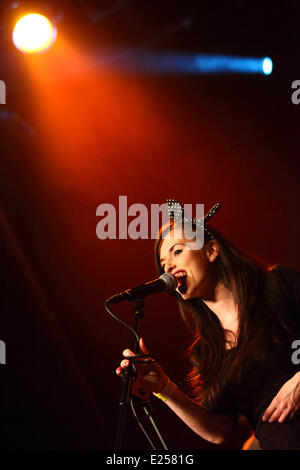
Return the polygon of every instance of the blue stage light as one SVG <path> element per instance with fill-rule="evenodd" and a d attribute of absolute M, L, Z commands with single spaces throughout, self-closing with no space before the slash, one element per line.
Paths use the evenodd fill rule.
<path fill-rule="evenodd" d="M 272 60 L 268 57 L 267 57 L 265 58 L 264 58 L 262 66 L 263 72 L 264 74 L 269 75 L 272 73 L 273 68 L 273 64 Z"/>
<path fill-rule="evenodd" d="M 159 75 L 170 74 L 180 75 L 213 74 L 262 74 L 269 75 L 272 71 L 273 66 L 272 61 L 269 57 L 262 58 L 207 54 L 197 54 L 161 52 L 143 51 L 127 50 L 129 51 L 119 51 L 115 56 L 99 58 L 99 65 L 108 63 L 111 66 L 119 68 L 125 71 L 142 73 Z"/>

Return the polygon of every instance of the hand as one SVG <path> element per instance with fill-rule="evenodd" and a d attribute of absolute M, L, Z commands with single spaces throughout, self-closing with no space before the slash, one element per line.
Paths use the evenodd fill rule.
<path fill-rule="evenodd" d="M 289 419 L 293 418 L 295 414 L 299 411 L 300 407 L 300 372 L 298 372 L 289 380 L 283 385 L 269 406 L 264 413 L 262 420 L 265 421 L 282 423 Z"/>
<path fill-rule="evenodd" d="M 167 383 L 168 377 L 165 373 L 160 365 L 156 363 L 147 363 L 145 358 L 145 363 L 136 363 L 135 366 L 137 370 L 137 378 L 141 386 L 152 392 L 156 393 L 160 393 L 163 389 Z M 117 375 L 121 375 L 124 370 L 128 367 L 130 363 L 128 359 L 121 360 L 120 366 L 116 370 Z M 142 338 L 141 337 L 139 345 L 141 353 L 145 354 L 149 354 L 147 349 Z M 126 357 L 134 355 L 134 353 L 129 349 L 123 350 L 123 356 Z M 142 359 L 138 357 L 139 361 Z"/>

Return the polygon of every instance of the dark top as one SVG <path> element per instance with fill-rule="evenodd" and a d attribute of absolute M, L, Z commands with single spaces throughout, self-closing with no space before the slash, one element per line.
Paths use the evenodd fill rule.
<path fill-rule="evenodd" d="M 287 267 L 278 265 L 267 273 L 266 286 L 274 304 L 274 308 L 280 308 L 292 329 L 292 333 L 282 332 L 279 343 L 271 343 L 264 358 L 260 359 L 250 357 L 243 371 L 241 382 L 238 386 L 232 383 L 225 389 L 226 401 L 233 415 L 239 413 L 246 416 L 253 429 L 262 449 L 267 450 L 288 450 L 300 448 L 300 413 L 292 419 L 287 419 L 286 423 L 270 423 L 261 421 L 264 412 L 285 382 L 292 378 L 294 374 L 300 370 L 300 272 Z M 294 340 L 298 340 L 297 348 L 291 348 Z"/>

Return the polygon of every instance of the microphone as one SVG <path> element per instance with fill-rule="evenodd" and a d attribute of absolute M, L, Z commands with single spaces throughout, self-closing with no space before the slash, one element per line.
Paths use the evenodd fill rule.
<path fill-rule="evenodd" d="M 115 295 L 109 298 L 106 302 L 107 303 L 113 304 L 121 302 L 125 300 L 131 301 L 137 299 L 143 298 L 149 295 L 165 291 L 172 291 L 176 289 L 178 284 L 177 278 L 171 274 L 167 273 L 164 273 L 157 279 L 130 289 L 124 292 Z"/>

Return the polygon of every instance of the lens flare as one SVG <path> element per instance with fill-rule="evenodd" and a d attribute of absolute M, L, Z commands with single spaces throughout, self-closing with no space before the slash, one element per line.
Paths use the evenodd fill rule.
<path fill-rule="evenodd" d="M 25 53 L 39 53 L 44 52 L 52 46 L 56 38 L 57 30 L 45 16 L 33 13 L 34 14 L 29 14 L 21 18 L 16 24 L 13 33 L 13 41 L 16 48 Z"/>

